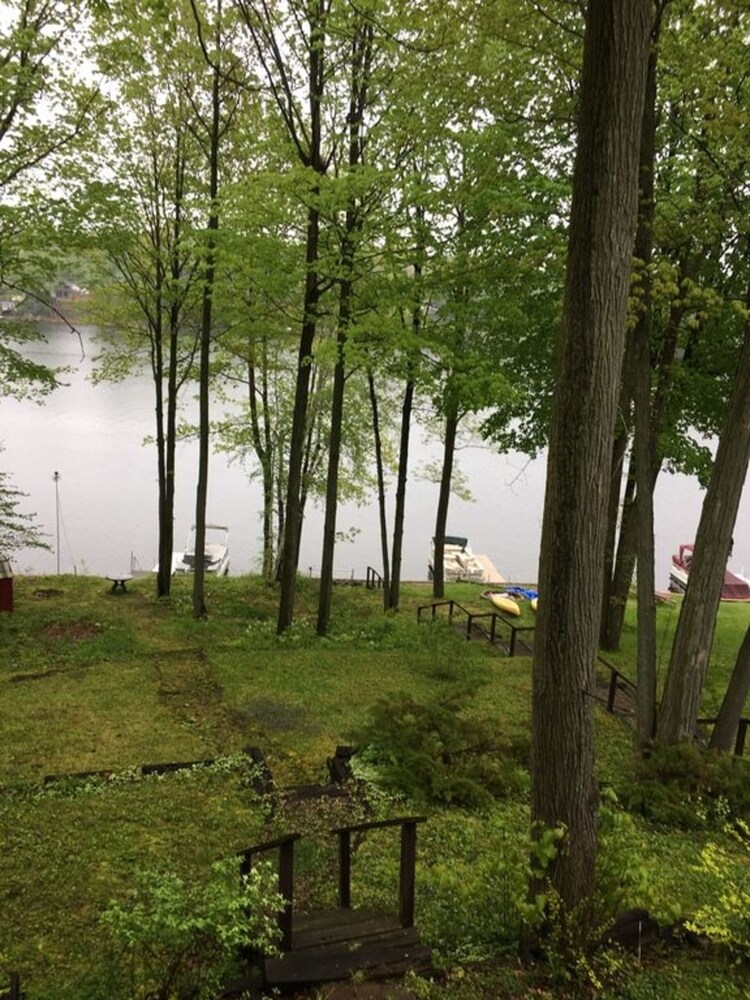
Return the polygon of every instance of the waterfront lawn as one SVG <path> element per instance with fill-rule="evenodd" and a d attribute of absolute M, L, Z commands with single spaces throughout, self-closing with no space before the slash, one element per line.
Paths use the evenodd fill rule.
<path fill-rule="evenodd" d="M 253 792 L 237 753 L 247 746 L 261 747 L 280 786 L 325 780 L 325 760 L 338 744 L 358 739 L 378 698 L 400 692 L 422 705 L 465 689 L 463 714 L 478 726 L 491 719 L 501 758 L 509 756 L 516 771 L 527 762 L 530 709 L 530 660 L 501 658 L 487 644 L 469 642 L 443 618 L 417 625 L 416 608 L 431 601 L 428 586 L 404 586 L 402 612 L 383 615 L 381 595 L 353 585 L 336 588 L 330 637 L 320 641 L 313 633 L 317 591 L 315 581 L 299 580 L 297 625 L 280 642 L 275 636 L 276 590 L 253 578 L 210 580 L 207 622 L 191 619 L 190 579 L 176 579 L 171 600 L 156 601 L 152 578 L 134 580 L 125 594 L 111 594 L 105 580 L 77 577 L 15 580 L 16 610 L 0 617 L 0 686 L 4 731 L 0 744 L 0 826 L 5 837 L 0 862 L 0 971 L 19 970 L 30 1000 L 101 1000 L 119 995 L 106 981 L 109 957 L 99 916 L 109 900 L 123 896 L 137 868 L 154 864 L 194 876 L 246 845 L 296 828 L 307 832 L 315 844 L 299 854 L 300 899 L 329 902 L 335 881 L 335 856 L 325 830 L 363 814 L 364 802 L 274 812 Z M 513 901 L 523 893 L 529 784 L 520 781 L 491 807 L 477 810 L 430 806 L 430 821 L 420 833 L 417 920 L 449 976 L 421 990 L 424 997 L 477 999 L 507 995 L 564 996 L 564 989 L 502 957 L 511 946 Z M 702 844 L 722 833 L 709 827 L 685 833 L 658 829 L 635 819 L 631 848 L 649 869 L 652 892 L 666 913 L 693 907 L 714 890 L 693 868 Z M 620 976 L 624 996 L 687 997 L 685 982 L 713 975 L 715 996 L 745 996 L 729 966 L 675 956 L 664 959 L 664 990 L 656 989 L 660 964 Z M 397 884 L 396 845 L 375 838 L 365 846 L 355 884 L 359 902 L 383 903 L 383 888 Z M 599 779 L 616 786 L 631 765 L 631 735 L 620 722 L 596 713 Z M 727 676 L 743 631 L 742 609 L 721 607 L 718 678 Z M 155 778 L 132 772 L 140 764 L 219 757 L 218 767 Z M 116 780 L 42 784 L 44 776 L 94 770 L 114 772 Z M 370 787 L 371 808 L 393 816 L 415 807 Z M 473 612 L 488 609 L 477 588 L 455 584 L 447 593 Z M 631 665 L 633 625 L 629 617 L 619 666 Z M 668 634 L 676 609 L 661 608 L 658 621 Z M 470 961 L 493 956 L 493 962 L 476 968 Z"/>

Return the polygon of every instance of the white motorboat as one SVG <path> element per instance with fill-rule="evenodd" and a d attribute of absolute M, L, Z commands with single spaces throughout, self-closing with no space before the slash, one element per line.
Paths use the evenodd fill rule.
<path fill-rule="evenodd" d="M 220 576 L 227 575 L 229 571 L 229 559 L 228 538 L 229 530 L 227 526 L 207 523 L 205 527 L 205 542 L 203 554 L 205 572 Z M 193 573 L 196 563 L 196 548 L 195 541 L 196 527 L 192 526 L 185 550 L 182 554 L 175 553 L 175 558 L 173 562 L 173 574 Z"/>
<path fill-rule="evenodd" d="M 500 576 L 492 565 L 487 557 L 475 555 L 469 547 L 468 539 L 464 537 L 446 535 L 444 540 L 443 559 L 443 577 L 445 582 L 471 582 L 482 583 L 503 581 Z M 434 571 L 435 538 L 431 542 L 429 568 L 429 578 L 433 579 Z"/>

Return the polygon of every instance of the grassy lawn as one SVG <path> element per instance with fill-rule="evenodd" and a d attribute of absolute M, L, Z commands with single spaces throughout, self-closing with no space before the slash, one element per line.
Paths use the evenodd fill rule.
<path fill-rule="evenodd" d="M 276 591 L 253 578 L 211 580 L 207 622 L 190 618 L 190 579 L 175 579 L 172 599 L 157 602 L 150 577 L 132 581 L 126 594 L 111 594 L 104 580 L 83 577 L 19 578 L 15 580 L 16 611 L 0 616 L 0 684 L 3 724 L 0 742 L 0 913 L 0 971 L 19 970 L 29 1000 L 97 1000 L 121 995 L 105 983 L 108 944 L 99 917 L 109 901 L 123 897 L 137 868 L 154 865 L 193 876 L 247 845 L 296 829 L 311 835 L 298 857 L 299 905 L 332 902 L 336 860 L 327 830 L 373 809 L 386 816 L 428 807 L 431 820 L 419 831 L 417 924 L 447 970 L 445 979 L 418 987 L 424 997 L 564 996 L 567 990 L 511 960 L 515 899 L 524 897 L 530 659 L 501 657 L 488 644 L 468 641 L 442 617 L 418 625 L 416 608 L 431 601 L 428 586 L 405 586 L 399 614 L 383 615 L 379 594 L 352 585 L 336 588 L 331 633 L 324 641 L 313 636 L 317 584 L 303 578 L 299 584 L 297 625 L 280 642 L 275 635 Z M 237 756 L 247 746 L 261 747 L 280 786 L 326 780 L 325 761 L 339 743 L 359 742 L 375 704 L 385 695 L 422 706 L 461 691 L 466 732 L 491 730 L 498 745 L 489 751 L 503 790 L 481 808 L 402 800 L 373 780 L 367 805 L 361 797 L 302 807 L 282 805 L 273 814 L 253 790 Z M 716 823 L 686 831 L 661 827 L 635 815 L 617 834 L 612 863 L 626 865 L 635 857 L 645 870 L 650 900 L 665 913 L 689 912 L 719 890 L 695 866 L 704 843 L 724 837 Z M 620 975 L 617 996 L 675 998 L 704 995 L 686 992 L 686 983 L 712 980 L 716 997 L 745 997 L 745 985 L 729 966 L 693 954 L 668 956 Z M 393 902 L 398 868 L 397 847 L 386 838 L 372 837 L 359 850 L 354 877 L 358 903 Z M 704 709 L 714 711 L 750 617 L 750 607 L 723 605 Z M 632 770 L 631 735 L 623 724 L 599 711 L 596 717 L 599 779 L 617 790 Z M 131 772 L 141 764 L 221 757 L 215 768 L 149 778 Z M 660 656 L 665 666 L 678 608 L 659 608 Z M 44 777 L 97 770 L 115 773 L 117 780 L 43 784 Z M 476 587 L 453 585 L 448 595 L 476 613 L 488 610 Z M 625 672 L 633 671 L 635 626 L 628 617 L 622 652 L 611 659 Z"/>

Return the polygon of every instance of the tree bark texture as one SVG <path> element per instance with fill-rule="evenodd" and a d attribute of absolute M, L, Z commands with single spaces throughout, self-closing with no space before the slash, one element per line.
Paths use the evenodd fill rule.
<path fill-rule="evenodd" d="M 731 751 L 737 730 L 750 690 L 750 626 L 746 632 L 735 662 L 735 666 L 712 733 L 710 744 L 712 748 L 728 752 Z"/>
<path fill-rule="evenodd" d="M 636 471 L 637 563 L 637 700 L 636 723 L 638 745 L 643 748 L 654 738 L 656 723 L 656 659 L 655 555 L 652 469 L 654 465 L 655 437 L 652 431 L 652 278 L 654 203 L 654 175 L 656 128 L 656 75 L 661 18 L 657 15 L 652 33 L 651 48 L 648 63 L 640 149 L 640 190 L 637 228 L 634 251 L 641 270 L 639 313 L 633 333 L 634 373 L 634 448 L 637 456 Z"/>
<path fill-rule="evenodd" d="M 409 378 L 406 384 L 402 406 L 401 430 L 393 534 L 393 540 L 391 554 L 391 575 L 388 600 L 388 609 L 398 609 L 400 597 L 400 581 L 404 523 L 410 434 L 415 386 L 413 379 Z"/>
<path fill-rule="evenodd" d="M 195 532 L 195 560 L 193 581 L 192 604 L 193 616 L 198 619 L 207 617 L 205 598 L 205 574 L 206 515 L 208 491 L 210 430 L 209 418 L 210 414 L 209 396 L 210 362 L 213 315 L 213 293 L 215 277 L 216 238 L 219 229 L 218 198 L 219 157 L 221 134 L 221 80 L 220 69 L 217 63 L 213 66 L 212 83 L 212 113 L 209 137 L 209 197 L 208 238 L 202 295 L 199 382 L 199 462 L 196 495 Z M 219 52 L 221 44 L 221 34 L 217 27 L 216 45 Z"/>
<path fill-rule="evenodd" d="M 607 511 L 607 527 L 603 576 L 602 606 L 600 632 L 600 647 L 608 649 L 607 626 L 610 604 L 614 596 L 614 572 L 617 549 L 617 531 L 620 512 L 620 498 L 622 487 L 623 467 L 630 438 L 629 420 L 625 418 L 624 410 L 630 406 L 624 392 L 621 393 L 619 422 L 621 425 L 615 436 L 612 451 L 609 492 L 609 499 Z"/>
<path fill-rule="evenodd" d="M 337 337 L 337 353 L 334 374 L 326 490 L 326 499 L 317 623 L 317 635 L 326 635 L 330 617 L 333 583 L 339 471 L 342 436 L 345 386 L 345 353 L 350 314 L 352 282 L 349 277 L 340 284 L 339 323 Z"/>
<path fill-rule="evenodd" d="M 676 631 L 658 721 L 658 739 L 666 743 L 675 743 L 693 734 L 698 715 L 701 695 L 708 664 L 726 564 L 729 554 L 734 526 L 750 458 L 750 322 L 746 321 L 744 342 L 717 450 L 713 471 L 706 493 L 696 537 L 693 559 Z"/>
<path fill-rule="evenodd" d="M 457 413 L 453 410 L 445 419 L 443 458 L 440 487 L 439 491 L 434 538 L 433 581 L 433 598 L 442 598 L 444 594 L 444 546 L 454 462 L 456 440 L 459 420 Z"/>
<path fill-rule="evenodd" d="M 367 373 L 369 394 L 371 405 L 378 490 L 378 504 L 383 574 L 383 602 L 385 611 L 389 610 L 390 592 L 390 565 L 388 539 L 384 464 L 380 427 L 379 410 L 373 373 L 369 368 Z"/>
<path fill-rule="evenodd" d="M 354 290 L 354 268 L 357 232 L 362 225 L 356 198 L 350 198 L 346 208 L 344 230 L 341 240 L 341 263 L 342 275 L 340 283 L 339 310 L 326 491 L 326 503 L 317 624 L 317 634 L 324 635 L 328 629 L 332 598 L 340 457 L 342 441 L 345 383 L 345 357 L 351 319 Z M 362 161 L 364 144 L 362 132 L 369 85 L 372 53 L 373 27 L 363 19 L 356 24 L 351 43 L 351 62 L 348 125 L 349 130 L 348 159 L 349 172 L 353 176 Z"/>
<path fill-rule="evenodd" d="M 532 819 L 535 826 L 566 826 L 566 845 L 553 864 L 550 875 L 566 909 L 590 898 L 594 878 L 597 794 L 594 773 L 592 693 L 599 629 L 612 445 L 624 347 L 627 301 L 637 204 L 638 156 L 652 8 L 651 0 L 592 0 L 588 8 L 581 90 L 581 117 L 573 185 L 566 288 L 555 395 L 553 404 L 539 574 L 540 606 L 535 642 L 532 709 Z"/>

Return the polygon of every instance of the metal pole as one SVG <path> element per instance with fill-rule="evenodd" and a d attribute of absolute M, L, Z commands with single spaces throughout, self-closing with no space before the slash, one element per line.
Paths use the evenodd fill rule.
<path fill-rule="evenodd" d="M 55 484 L 55 499 L 56 521 L 56 565 L 57 575 L 60 575 L 60 517 L 59 494 L 59 485 L 60 475 L 56 470 L 53 474 L 53 480 Z"/>

